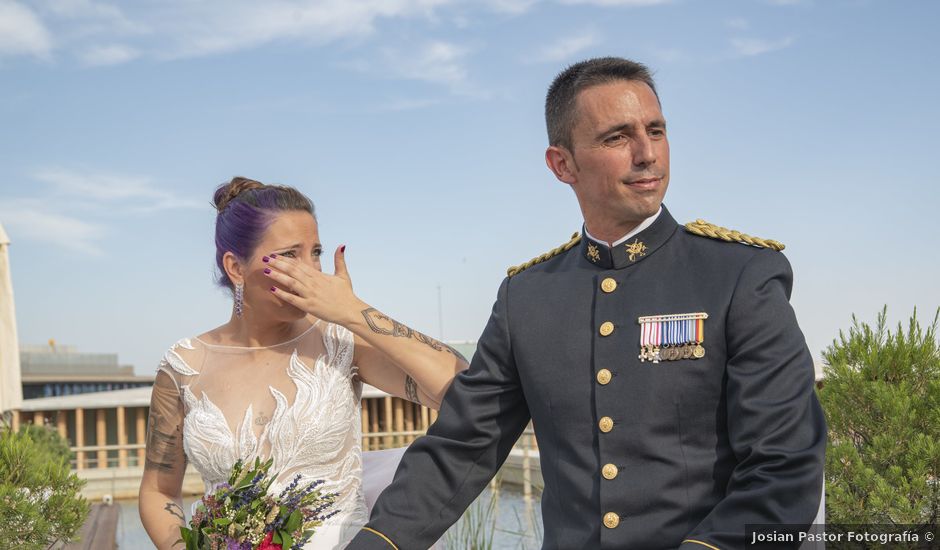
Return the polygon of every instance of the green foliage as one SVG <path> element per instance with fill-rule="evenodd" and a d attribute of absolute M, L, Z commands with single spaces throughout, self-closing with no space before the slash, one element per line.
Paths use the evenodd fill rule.
<path fill-rule="evenodd" d="M 39 446 L 48 451 L 52 456 L 67 461 L 71 458 L 71 452 L 67 440 L 60 436 L 56 430 L 48 426 L 41 426 L 34 424 L 22 424 L 19 429 L 19 433 L 27 436 L 31 439 Z"/>
<path fill-rule="evenodd" d="M 829 439 L 826 461 L 827 521 L 833 523 L 934 524 L 940 521 L 940 347 L 937 340 L 939 309 L 932 324 L 924 330 L 917 320 L 916 309 L 905 331 L 900 322 L 895 332 L 886 329 L 886 308 L 878 315 L 874 328 L 855 319 L 847 337 L 843 332 L 823 355 L 827 365 L 825 383 L 819 395 L 827 416 Z"/>
<path fill-rule="evenodd" d="M 73 540 L 83 525 L 89 510 L 89 504 L 79 493 L 85 482 L 71 472 L 68 463 L 68 446 L 63 456 L 56 431 L 41 427 L 15 432 L 8 429 L 0 429 L 0 540 L 4 541 L 4 548 L 13 549 L 49 548 L 60 542 Z"/>

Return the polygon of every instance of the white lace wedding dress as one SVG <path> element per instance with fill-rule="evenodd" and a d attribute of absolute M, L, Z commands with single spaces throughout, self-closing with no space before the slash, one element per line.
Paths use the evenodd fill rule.
<path fill-rule="evenodd" d="M 277 345 L 264 347 L 240 347 L 217 345 L 195 338 L 181 340 L 168 351 L 158 369 L 171 375 L 178 392 L 183 418 L 183 447 L 188 460 L 202 475 L 207 493 L 228 479 L 232 465 L 239 458 L 252 462 L 257 457 L 274 459 L 271 471 L 280 473 L 268 492 L 276 495 L 299 474 L 301 487 L 314 480 L 324 480 L 323 490 L 340 494 L 334 507 L 340 512 L 325 522 L 303 548 L 307 550 L 332 550 L 344 547 L 368 520 L 368 510 L 362 482 L 361 423 L 360 401 L 361 387 L 353 363 L 353 336 L 346 328 L 318 321 L 300 336 Z M 378 492 L 389 482 L 401 452 L 382 453 L 385 473 L 376 483 Z"/>

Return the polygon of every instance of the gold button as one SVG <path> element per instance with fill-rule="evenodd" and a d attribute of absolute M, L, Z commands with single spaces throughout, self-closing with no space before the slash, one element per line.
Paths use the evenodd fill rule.
<path fill-rule="evenodd" d="M 614 332 L 614 325 L 611 321 L 607 321 L 600 325 L 599 331 L 602 336 L 608 336 Z"/>
<path fill-rule="evenodd" d="M 620 519 L 619 515 L 613 512 L 607 512 L 603 517 L 603 521 L 606 528 L 612 529 L 616 528 L 620 524 Z"/>
<path fill-rule="evenodd" d="M 617 476 L 619 471 L 617 467 L 613 464 L 609 464 L 604 465 L 602 469 L 602 474 L 605 479 L 609 480 L 613 480 Z"/>
<path fill-rule="evenodd" d="M 603 416 L 599 421 L 598 425 L 601 432 L 606 433 L 610 432 L 613 428 L 614 423 L 612 419 L 607 416 Z"/>
<path fill-rule="evenodd" d="M 601 289 L 606 293 L 610 293 L 617 289 L 617 282 L 612 278 L 605 278 L 601 284 Z"/>
<path fill-rule="evenodd" d="M 608 384 L 611 380 L 612 376 L 611 372 L 607 369 L 602 369 L 597 372 L 596 378 L 599 384 L 604 385 Z"/>

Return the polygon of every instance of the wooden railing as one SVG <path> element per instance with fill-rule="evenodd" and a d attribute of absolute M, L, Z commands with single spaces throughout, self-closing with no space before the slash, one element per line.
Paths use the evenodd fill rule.
<path fill-rule="evenodd" d="M 130 407 L 119 406 L 108 408 L 83 408 L 53 411 L 14 412 L 11 425 L 15 431 L 21 423 L 29 423 L 54 426 L 60 435 L 69 442 L 73 456 L 71 463 L 74 470 L 139 467 L 144 463 L 146 429 L 149 407 Z M 364 451 L 406 446 L 423 434 L 437 418 L 437 411 L 396 397 L 363 397 L 361 419 L 362 447 Z"/>

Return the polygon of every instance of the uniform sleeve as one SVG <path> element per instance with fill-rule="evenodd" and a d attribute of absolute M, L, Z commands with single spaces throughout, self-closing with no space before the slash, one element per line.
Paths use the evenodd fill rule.
<path fill-rule="evenodd" d="M 374 507 L 370 521 L 347 548 L 354 549 L 427 549 L 456 521 L 497 472 L 530 419 L 530 414 L 522 392 L 512 353 L 507 318 L 508 278 L 502 284 L 489 321 L 480 339 L 469 369 L 459 374 L 444 397 L 438 419 L 429 429 L 427 435 L 416 440 L 404 455 L 393 481 L 380 496 Z"/>
<path fill-rule="evenodd" d="M 681 546 L 681 550 L 743 548 L 745 524 L 793 524 L 809 526 L 816 515 L 821 497 L 826 436 L 825 420 L 814 390 L 813 362 L 789 302 L 792 285 L 792 273 L 788 260 L 780 253 L 761 251 L 750 260 L 741 273 L 728 311 L 726 331 L 727 346 L 726 391 L 729 440 L 738 463 L 728 482 L 726 495 L 703 521 L 691 531 Z"/>

